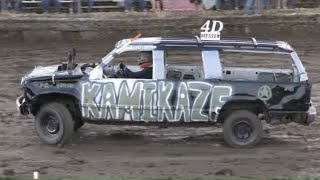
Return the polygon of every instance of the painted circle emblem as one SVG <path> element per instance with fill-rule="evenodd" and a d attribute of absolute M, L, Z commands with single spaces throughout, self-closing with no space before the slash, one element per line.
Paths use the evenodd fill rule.
<path fill-rule="evenodd" d="M 258 92 L 258 96 L 261 100 L 265 101 L 270 99 L 272 95 L 272 92 L 270 87 L 266 85 L 265 85 L 261 87 L 260 87 Z"/>

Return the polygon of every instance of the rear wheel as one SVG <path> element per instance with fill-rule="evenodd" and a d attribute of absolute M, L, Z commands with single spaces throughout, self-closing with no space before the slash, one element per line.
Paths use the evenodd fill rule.
<path fill-rule="evenodd" d="M 68 109 L 62 104 L 54 102 L 45 105 L 40 109 L 36 116 L 35 121 L 35 125 L 38 135 L 43 142 L 49 144 L 63 144 L 67 142 L 71 137 L 73 133 L 74 126 L 72 116 Z"/>
<path fill-rule="evenodd" d="M 226 143 L 235 148 L 251 148 L 261 141 L 263 132 L 262 124 L 260 120 L 258 119 L 257 115 L 249 111 L 245 110 L 239 110 L 231 113 L 224 122 L 223 129 L 224 141 L 225 139 Z"/>

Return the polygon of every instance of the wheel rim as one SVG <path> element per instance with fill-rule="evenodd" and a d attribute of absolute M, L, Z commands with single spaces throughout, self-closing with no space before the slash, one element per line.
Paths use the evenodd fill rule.
<path fill-rule="evenodd" d="M 251 125 L 248 121 L 242 120 L 244 121 L 240 121 L 234 124 L 232 128 L 232 131 L 237 140 L 242 142 L 246 142 L 250 139 L 253 132 L 253 129 Z"/>
<path fill-rule="evenodd" d="M 41 128 L 44 133 L 48 136 L 56 136 L 59 132 L 60 128 L 60 124 L 59 121 L 54 115 L 50 114 L 46 114 L 43 118 L 43 121 L 42 119 L 40 126 L 41 124 Z"/>

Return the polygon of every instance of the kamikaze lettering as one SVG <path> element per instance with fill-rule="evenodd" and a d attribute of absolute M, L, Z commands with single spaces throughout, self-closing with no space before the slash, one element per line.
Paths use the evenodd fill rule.
<path fill-rule="evenodd" d="M 157 122 L 161 122 L 165 121 L 172 122 L 177 122 L 181 121 L 188 122 L 195 122 L 208 121 L 213 113 L 218 114 L 220 109 L 224 104 L 226 100 L 232 93 L 232 88 L 229 86 L 217 86 L 204 82 L 197 81 L 183 82 L 159 81 L 155 82 L 133 81 L 128 82 L 125 80 L 116 82 L 121 84 L 115 84 L 115 82 L 95 83 L 86 83 L 82 85 L 82 116 L 86 118 L 99 119 L 103 119 Z"/>

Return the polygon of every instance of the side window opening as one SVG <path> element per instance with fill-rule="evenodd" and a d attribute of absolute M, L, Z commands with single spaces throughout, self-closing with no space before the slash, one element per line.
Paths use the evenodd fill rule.
<path fill-rule="evenodd" d="M 196 80 L 203 79 L 204 75 L 203 70 L 203 64 L 201 52 L 202 51 L 196 50 L 189 51 L 185 50 L 167 50 L 165 53 L 165 78 L 169 80 Z"/>
<path fill-rule="evenodd" d="M 215 79 L 237 81 L 248 81 L 271 82 L 297 82 L 297 70 L 292 64 L 292 60 L 290 59 L 290 55 L 286 54 L 272 53 L 266 53 L 251 51 L 253 52 L 243 52 L 219 50 L 206 50 L 202 51 L 198 50 L 189 51 L 183 50 L 167 50 L 165 56 L 165 78 L 171 80 L 192 80 Z"/>
<path fill-rule="evenodd" d="M 256 52 L 240 52 L 220 51 L 220 58 L 222 59 L 223 69 L 223 80 L 244 81 L 248 81 L 271 82 L 295 82 L 294 78 L 296 73 L 289 55 L 287 54 L 266 53 Z"/>

